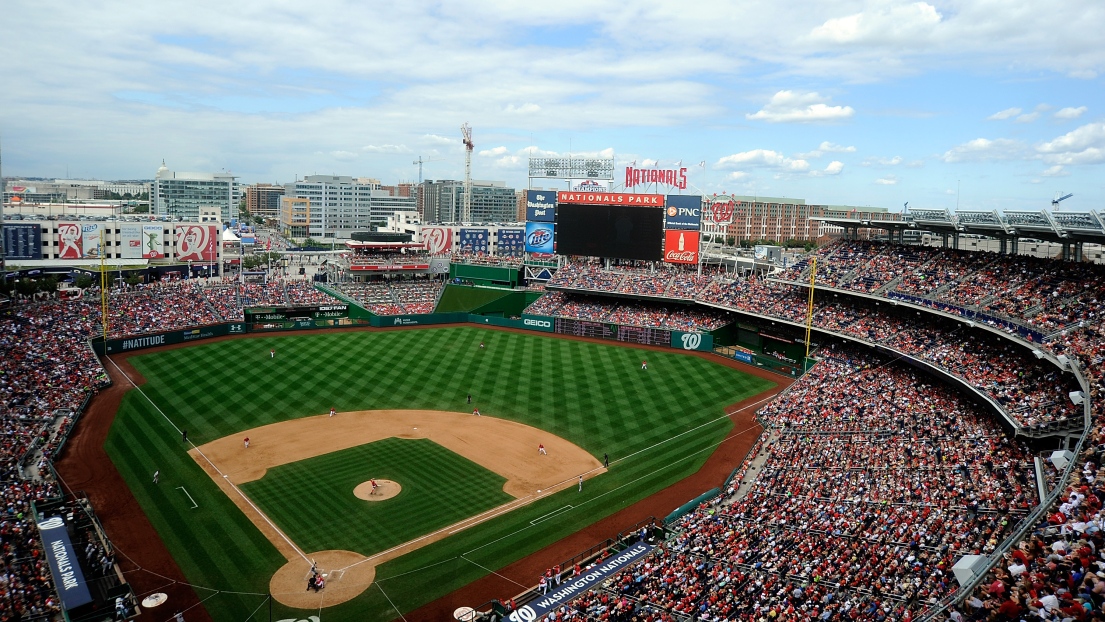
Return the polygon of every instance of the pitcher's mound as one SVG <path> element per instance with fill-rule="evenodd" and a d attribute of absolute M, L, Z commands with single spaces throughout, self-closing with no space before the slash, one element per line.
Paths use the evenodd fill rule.
<path fill-rule="evenodd" d="M 379 479 L 375 480 L 378 486 L 374 494 L 372 489 L 371 480 L 360 484 L 354 489 L 355 496 L 363 500 L 376 502 L 392 498 L 399 494 L 401 490 L 401 486 L 396 482 L 390 480 Z"/>
<path fill-rule="evenodd" d="M 326 580 L 324 588 L 318 592 L 307 589 L 307 580 L 311 575 L 311 564 L 303 559 L 288 562 L 275 573 L 270 581 L 270 590 L 274 599 L 286 606 L 305 609 L 316 609 L 322 606 L 333 606 L 353 599 L 365 591 L 372 584 L 376 566 L 366 561 L 367 557 L 350 551 L 330 550 L 308 554 L 317 564 L 317 570 Z"/>

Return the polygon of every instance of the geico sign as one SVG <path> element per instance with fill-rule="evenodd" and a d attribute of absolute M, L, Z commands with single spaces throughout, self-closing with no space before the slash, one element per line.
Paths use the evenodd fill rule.
<path fill-rule="evenodd" d="M 542 320 L 528 319 L 524 319 L 524 325 L 528 326 L 532 326 L 546 328 L 550 328 L 552 325 L 550 321 Z"/>

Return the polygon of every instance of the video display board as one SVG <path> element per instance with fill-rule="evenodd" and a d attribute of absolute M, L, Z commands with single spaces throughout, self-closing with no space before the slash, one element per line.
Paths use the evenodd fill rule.
<path fill-rule="evenodd" d="M 557 253 L 563 255 L 574 255 L 658 261 L 663 258 L 664 208 L 616 205 L 562 204 L 557 208 Z"/>

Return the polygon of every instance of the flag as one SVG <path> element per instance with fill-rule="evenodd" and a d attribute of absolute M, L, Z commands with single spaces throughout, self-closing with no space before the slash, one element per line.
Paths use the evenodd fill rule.
<path fill-rule="evenodd" d="M 704 168 L 706 164 L 706 161 L 704 160 L 699 163 L 699 166 Z"/>

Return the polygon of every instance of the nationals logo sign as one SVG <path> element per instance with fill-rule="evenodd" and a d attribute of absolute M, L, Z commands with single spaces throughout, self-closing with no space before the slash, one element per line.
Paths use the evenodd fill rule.
<path fill-rule="evenodd" d="M 668 263 L 687 264 L 696 264 L 699 260 L 699 233 L 695 231 L 667 230 L 665 234 L 665 252 L 664 261 Z"/>
<path fill-rule="evenodd" d="M 184 225 L 176 227 L 177 261 L 189 261 L 212 262 L 216 260 L 218 238 L 215 226 L 197 225 Z"/>
<path fill-rule="evenodd" d="M 707 218 L 708 222 L 719 225 L 730 224 L 733 220 L 735 208 L 741 203 L 730 198 L 721 199 L 715 197 L 709 204 Z"/>
<path fill-rule="evenodd" d="M 451 228 L 445 227 L 424 227 L 421 231 L 422 240 L 426 247 L 427 252 L 431 254 L 441 254 L 451 251 L 452 241 L 452 232 Z"/>
<path fill-rule="evenodd" d="M 681 337 L 682 347 L 686 350 L 696 350 L 700 347 L 702 339 L 702 335 L 697 333 L 684 333 Z"/>

